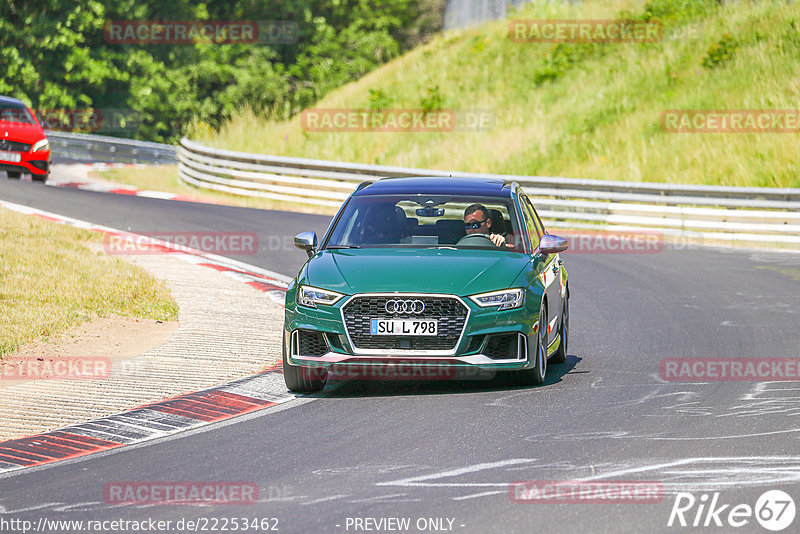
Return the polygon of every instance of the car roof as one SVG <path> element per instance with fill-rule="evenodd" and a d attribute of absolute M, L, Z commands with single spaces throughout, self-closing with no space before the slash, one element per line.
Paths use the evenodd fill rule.
<path fill-rule="evenodd" d="M 354 196 L 365 196 L 389 194 L 448 194 L 509 198 L 511 191 L 511 183 L 498 178 L 468 177 L 392 177 L 364 183 L 354 194 Z"/>
<path fill-rule="evenodd" d="M 4 103 L 20 105 L 26 108 L 27 108 L 26 104 L 21 100 L 16 98 L 5 96 L 0 96 L 0 103 Z"/>

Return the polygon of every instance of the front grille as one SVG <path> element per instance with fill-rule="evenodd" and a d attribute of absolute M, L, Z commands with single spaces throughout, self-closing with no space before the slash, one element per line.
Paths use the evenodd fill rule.
<path fill-rule="evenodd" d="M 484 352 L 485 355 L 493 359 L 513 359 L 518 358 L 517 350 L 518 348 L 518 334 L 514 333 L 509 334 L 493 335 L 489 336 Z"/>
<path fill-rule="evenodd" d="M 314 331 L 300 330 L 297 333 L 299 339 L 298 356 L 322 356 L 328 352 L 328 348 L 323 333 Z"/>
<path fill-rule="evenodd" d="M 32 145 L 19 142 L 13 141 L 6 139 L 0 139 L 0 150 L 18 152 L 25 152 L 29 150 Z"/>
<path fill-rule="evenodd" d="M 342 308 L 346 327 L 353 345 L 358 349 L 379 350 L 412 350 L 416 351 L 439 350 L 447 351 L 455 349 L 464 327 L 468 312 L 466 307 L 457 297 L 415 295 L 411 296 L 399 295 L 383 295 L 379 296 L 359 296 L 352 299 Z M 370 334 L 370 319 L 436 319 L 438 323 L 438 336 L 374 336 Z M 405 313 L 388 314 L 384 308 L 388 299 L 421 299 L 426 306 L 422 314 Z"/>

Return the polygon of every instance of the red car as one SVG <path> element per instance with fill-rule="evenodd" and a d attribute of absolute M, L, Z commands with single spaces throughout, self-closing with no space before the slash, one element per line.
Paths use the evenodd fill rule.
<path fill-rule="evenodd" d="M 19 179 L 22 173 L 30 173 L 34 181 L 45 182 L 49 176 L 50 166 L 51 148 L 43 129 L 31 109 L 26 106 L 22 101 L 15 98 L 0 96 L 0 170 L 5 170 L 9 178 Z"/>

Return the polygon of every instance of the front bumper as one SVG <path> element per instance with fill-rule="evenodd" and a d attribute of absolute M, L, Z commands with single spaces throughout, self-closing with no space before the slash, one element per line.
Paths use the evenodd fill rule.
<path fill-rule="evenodd" d="M 50 151 L 33 153 L 25 152 L 20 153 L 20 161 L 17 162 L 4 159 L 0 159 L 0 170 L 15 172 L 28 173 L 39 176 L 45 175 L 49 172 L 50 164 Z"/>
<path fill-rule="evenodd" d="M 284 343 L 287 364 L 306 367 L 339 368 L 350 366 L 373 366 L 400 365 L 477 368 L 489 370 L 511 370 L 531 368 L 534 364 L 529 348 L 532 337 L 538 330 L 539 298 L 527 298 L 522 308 L 500 311 L 495 309 L 478 307 L 470 299 L 452 295 L 444 296 L 458 299 L 468 310 L 463 329 L 455 348 L 447 350 L 375 349 L 365 350 L 354 346 L 349 332 L 345 325 L 342 308 L 359 294 L 342 299 L 335 305 L 310 308 L 296 304 L 294 291 L 290 290 L 287 294 L 284 334 Z M 430 294 L 385 293 L 380 295 L 395 297 L 443 296 Z M 499 356 L 497 350 L 489 351 L 499 339 L 504 343 L 504 352 Z M 304 337 L 302 348 L 300 335 L 315 338 L 310 345 Z"/>

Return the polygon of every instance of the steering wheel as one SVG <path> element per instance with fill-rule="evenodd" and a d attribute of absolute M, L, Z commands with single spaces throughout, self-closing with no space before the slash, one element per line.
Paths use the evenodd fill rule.
<path fill-rule="evenodd" d="M 496 248 L 496 246 L 492 240 L 485 234 L 476 233 L 466 235 L 457 242 L 456 246 L 465 246 L 488 247 Z"/>

